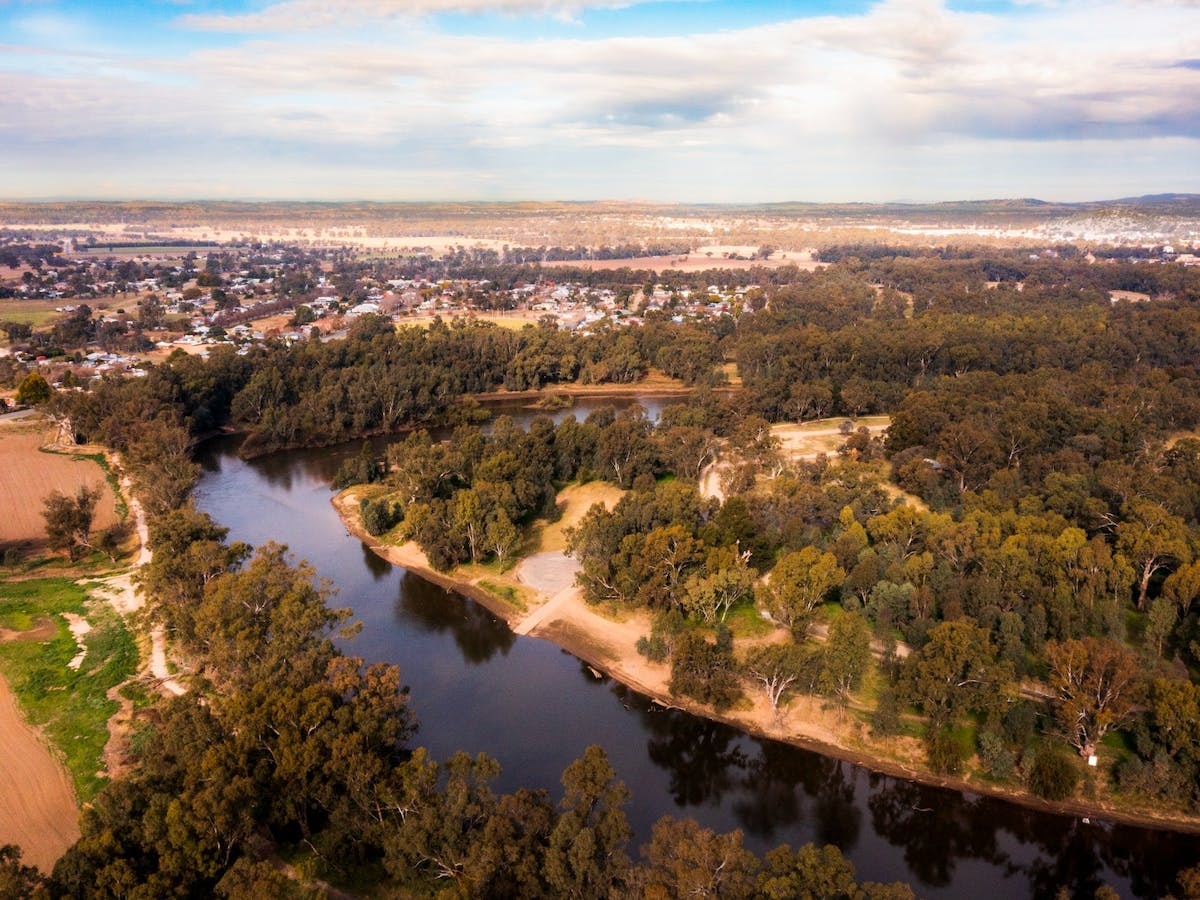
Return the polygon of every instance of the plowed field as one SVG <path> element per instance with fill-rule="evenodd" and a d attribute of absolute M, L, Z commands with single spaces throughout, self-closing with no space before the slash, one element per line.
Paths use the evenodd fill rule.
<path fill-rule="evenodd" d="M 100 485 L 103 493 L 96 509 L 93 528 L 97 532 L 117 523 L 115 498 L 102 470 L 93 460 L 65 454 L 43 452 L 38 449 L 52 437 L 42 425 L 21 423 L 0 423 L 0 548 L 15 546 L 41 547 L 45 545 L 45 522 L 43 516 L 43 501 L 55 490 L 72 495 L 82 485 Z"/>

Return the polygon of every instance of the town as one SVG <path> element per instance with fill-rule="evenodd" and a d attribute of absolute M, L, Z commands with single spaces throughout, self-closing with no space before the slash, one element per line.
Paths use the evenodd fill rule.
<path fill-rule="evenodd" d="M 312 243 L 177 240 L 144 232 L 138 240 L 113 240 L 112 234 L 28 230 L 17 226 L 0 229 L 0 329 L 9 339 L 0 356 L 47 371 L 56 383 L 116 373 L 144 376 L 146 366 L 178 350 L 206 357 L 217 346 L 231 346 L 244 356 L 255 344 L 338 339 L 356 318 L 369 314 L 387 316 L 398 326 L 426 326 L 434 320 L 484 322 L 507 328 L 548 327 L 586 334 L 641 324 L 650 316 L 679 323 L 733 320 L 762 306 L 764 288 L 782 269 L 813 268 L 844 258 L 845 249 L 784 251 L 752 246 L 726 247 L 718 256 L 682 242 L 623 242 L 617 247 L 485 247 L 484 242 L 389 251 L 386 255 L 362 246 Z M 1105 235 L 1116 242 L 1094 246 L 1084 256 L 1089 263 L 1194 266 L 1200 264 L 1196 243 L 1168 244 L 1137 231 Z M 1027 253 L 1029 259 L 1054 258 L 1074 246 L 1049 243 Z M 1112 301 L 1148 301 L 1152 296 L 1138 290 L 1112 290 Z M 897 235 L 913 231 L 901 221 L 893 227 Z M 1062 223 L 1045 229 L 1058 236 Z"/>

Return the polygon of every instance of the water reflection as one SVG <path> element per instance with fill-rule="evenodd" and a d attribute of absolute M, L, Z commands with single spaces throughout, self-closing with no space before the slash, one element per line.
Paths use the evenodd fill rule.
<path fill-rule="evenodd" d="M 364 567 L 376 581 L 384 580 L 393 573 L 394 568 L 390 562 L 373 551 L 369 545 L 364 542 L 360 542 L 362 548 Z"/>
<path fill-rule="evenodd" d="M 964 795 L 959 802 L 948 804 L 942 802 L 942 793 L 910 781 L 871 776 L 872 791 L 868 801 L 874 831 L 890 842 L 904 848 L 904 858 L 913 874 L 924 884 L 934 886 L 950 884 L 958 859 L 965 858 L 986 860 L 996 865 L 1004 861 L 996 846 L 995 823 L 980 814 L 977 804 Z"/>
<path fill-rule="evenodd" d="M 793 752 L 793 748 L 771 741 L 761 741 L 760 747 L 761 752 L 750 761 L 743 773 L 742 795 L 732 803 L 741 828 L 748 834 L 757 837 L 768 843 L 773 841 L 778 830 L 787 829 L 800 823 L 804 815 L 803 796 L 812 796 L 821 777 L 819 769 L 805 756 Z"/>
<path fill-rule="evenodd" d="M 857 843 L 862 822 L 862 811 L 855 801 L 855 780 L 850 766 L 842 762 L 820 757 L 832 764 L 817 792 L 814 813 L 817 839 L 821 843 L 831 843 L 849 853 Z"/>
<path fill-rule="evenodd" d="M 487 662 L 497 653 L 507 655 L 515 642 L 516 636 L 504 623 L 483 607 L 455 593 L 446 590 L 405 571 L 400 581 L 396 607 L 398 618 L 424 632 L 450 634 L 466 662 L 475 665 Z"/>
<path fill-rule="evenodd" d="M 739 733 L 719 723 L 700 718 L 672 709 L 660 713 L 648 712 L 642 717 L 650 736 L 646 744 L 649 760 L 670 774 L 669 792 L 679 807 L 719 805 L 727 792 L 741 785 L 741 773 L 748 764 L 747 756 L 739 745 Z"/>

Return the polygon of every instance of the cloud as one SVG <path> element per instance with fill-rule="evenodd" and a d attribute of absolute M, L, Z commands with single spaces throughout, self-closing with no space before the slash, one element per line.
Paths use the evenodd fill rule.
<path fill-rule="evenodd" d="M 301 122 L 321 123 L 321 141 L 389 140 L 400 128 L 472 128 L 472 140 L 504 143 L 522 142 L 550 141 L 580 128 L 642 145 L 647 131 L 661 131 L 666 142 L 686 131 L 703 143 L 733 129 L 754 129 L 757 140 L 845 139 L 913 143 L 949 134 L 1027 140 L 1196 134 L 1194 67 L 1181 40 L 1163 36 L 1189 33 L 1186 23 L 1144 13 L 1135 18 L 1123 6 L 1055 8 L 1016 20 L 948 9 L 938 0 L 889 0 L 853 17 L 824 16 L 709 34 L 661 37 L 538 40 L 446 35 L 424 25 L 369 38 L 340 26 L 318 33 L 255 40 L 141 64 L 146 73 L 186 81 L 198 96 L 223 98 L 213 128 L 260 133 L 272 127 L 293 135 Z M 405 4 L 376 1 L 359 9 L 405 9 L 477 5 L 468 0 L 429 0 Z M 298 0 L 287 7 L 313 6 L 336 12 L 339 5 Z M 510 0 L 510 7 L 543 9 L 555 4 Z M 1129 40 L 1141 33 L 1156 40 Z"/>
<path fill-rule="evenodd" d="M 634 5 L 635 0 L 285 0 L 255 12 L 236 14 L 188 14 L 180 17 L 179 22 L 183 27 L 200 30 L 239 33 L 263 32 L 288 33 L 375 22 L 402 21 L 442 13 L 531 15 L 573 20 L 588 9 L 619 9 Z"/>
<path fill-rule="evenodd" d="M 477 8 L 544 13 L 581 8 L 567 3 L 432 1 L 416 3 L 360 2 L 343 18 L 351 4 L 294 0 L 262 10 L 278 18 L 327 15 L 325 26 L 202 42 L 188 53 L 156 56 L 141 46 L 128 52 L 46 57 L 12 42 L 0 55 L 6 89 L 0 99 L 1 163 L 27 151 L 26 159 L 69 158 L 80 137 L 92 148 L 120 148 L 129 158 L 241 167 L 237 171 L 326 171 L 344 184 L 363 184 L 367 173 L 458 173 L 423 183 L 504 184 L 610 185 L 607 196 L 645 195 L 713 172 L 730 191 L 771 182 L 777 172 L 827 173 L 859 171 L 857 184 L 883 184 L 886 175 L 947 183 L 954 161 L 977 176 L 991 166 L 1011 180 L 1028 179 L 1036 153 L 1065 167 L 1073 145 L 1116 167 L 1120 152 L 1100 154 L 1097 147 L 1121 146 L 1131 160 L 1142 147 L 1170 155 L 1161 172 L 1184 171 L 1197 189 L 1195 167 L 1180 167 L 1200 135 L 1195 50 L 1188 37 L 1200 32 L 1200 10 L 1160 7 L 1132 8 L 1120 0 L 1088 5 L 1071 1 L 1025 8 L 1015 15 L 947 8 L 940 0 L 886 0 L 854 16 L 823 15 L 699 34 L 629 37 L 573 33 L 569 39 L 447 34 L 432 19 L 389 20 L 418 11 Z M 364 31 L 358 16 L 376 16 L 376 26 Z M 897 187 L 874 196 L 920 193 Z"/>

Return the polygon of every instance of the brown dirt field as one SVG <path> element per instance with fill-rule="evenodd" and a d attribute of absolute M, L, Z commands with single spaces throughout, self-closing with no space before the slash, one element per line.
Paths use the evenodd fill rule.
<path fill-rule="evenodd" d="M 33 424 L 0 424 L 0 547 L 24 544 L 43 547 L 45 543 L 45 523 L 42 515 L 44 499 L 55 490 L 71 495 L 83 485 L 99 485 L 102 491 L 94 521 L 94 530 L 99 531 L 116 524 L 115 497 L 103 471 L 94 461 L 65 453 L 42 452 L 38 449 L 53 440 L 53 432 L 40 422 Z"/>
<path fill-rule="evenodd" d="M 11 843 L 21 846 L 24 862 L 49 873 L 54 863 L 79 836 L 77 807 L 68 774 L 37 733 L 20 717 L 15 698 L 4 679 L 0 677 L 0 845 Z"/>
<path fill-rule="evenodd" d="M 294 316 L 293 312 L 282 313 L 253 320 L 247 323 L 250 328 L 265 334 L 273 330 L 284 332 L 293 330 L 293 326 L 288 324 Z"/>

